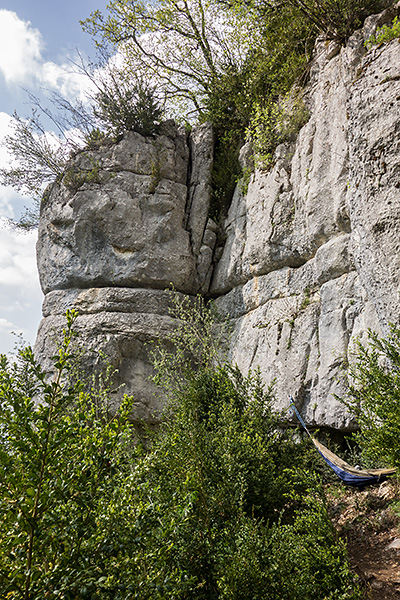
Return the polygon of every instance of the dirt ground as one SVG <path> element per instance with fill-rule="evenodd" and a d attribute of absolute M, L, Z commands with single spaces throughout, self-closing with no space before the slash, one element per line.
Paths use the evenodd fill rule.
<path fill-rule="evenodd" d="M 399 483 L 392 481 L 387 481 L 378 486 L 368 488 L 362 491 L 341 487 L 332 487 L 329 494 L 332 505 L 332 516 L 340 535 L 346 540 L 350 562 L 354 571 L 365 585 L 365 597 L 369 600 L 400 600 L 400 490 Z M 398 548 L 388 548 L 391 544 L 398 545 Z"/>

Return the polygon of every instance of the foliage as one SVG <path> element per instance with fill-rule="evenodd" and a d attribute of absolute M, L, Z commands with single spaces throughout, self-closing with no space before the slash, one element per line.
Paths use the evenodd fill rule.
<path fill-rule="evenodd" d="M 400 38 L 400 22 L 397 15 L 390 26 L 384 25 L 376 31 L 375 35 L 373 35 L 365 42 L 365 46 L 370 49 L 375 45 L 389 42 L 396 38 Z"/>
<path fill-rule="evenodd" d="M 297 93 L 289 93 L 285 96 L 276 102 L 264 102 L 264 106 L 257 105 L 248 131 L 253 141 L 256 165 L 262 168 L 268 168 L 272 160 L 273 152 L 278 145 L 283 142 L 292 141 L 295 136 L 308 119 L 309 114 L 303 100 L 302 93 L 298 91 Z"/>
<path fill-rule="evenodd" d="M 83 24 L 101 47 L 109 43 L 118 47 L 129 72 L 150 73 L 159 93 L 164 95 L 168 111 L 182 119 L 212 121 L 217 141 L 213 173 L 212 217 L 218 218 L 228 208 L 240 171 L 238 155 L 247 128 L 257 112 L 278 99 L 279 95 L 286 93 L 303 72 L 312 52 L 316 31 L 300 10 L 288 4 L 267 11 L 255 6 L 243 5 L 228 6 L 221 2 L 162 0 L 151 4 L 131 3 L 117 0 L 108 4 L 108 14 L 104 15 L 97 11 Z M 260 132 L 259 124 L 251 129 Z"/>
<path fill-rule="evenodd" d="M 119 54 L 112 56 L 103 49 L 98 55 L 98 61 L 94 63 L 90 62 L 86 65 L 83 59 L 77 67 L 79 72 L 90 82 L 90 89 L 87 93 L 87 100 L 91 104 L 90 119 L 91 127 L 84 140 L 86 146 L 93 127 L 102 132 L 105 137 L 114 140 L 127 131 L 135 131 L 143 135 L 150 136 L 156 134 L 163 115 L 161 101 L 156 92 L 154 85 L 149 83 L 149 77 L 138 73 L 129 69 L 129 65 L 122 62 Z"/>
<path fill-rule="evenodd" d="M 370 346 L 365 347 L 359 342 L 355 358 L 355 362 L 351 369 L 350 373 L 354 382 L 349 389 L 349 397 L 345 400 L 345 404 L 356 417 L 361 430 L 355 437 L 362 448 L 365 459 L 369 461 L 381 462 L 394 466 L 400 466 L 400 450 L 398 442 L 400 433 L 400 330 L 392 325 L 388 337 L 380 339 L 376 333 L 369 331 Z"/>
<path fill-rule="evenodd" d="M 246 138 L 250 138 L 257 148 L 257 153 L 263 156 L 272 152 L 275 148 L 270 138 L 267 147 L 263 147 L 266 137 L 265 130 L 270 131 L 276 128 L 275 114 L 267 108 L 278 104 L 280 96 L 284 98 L 296 81 L 305 81 L 307 73 L 306 66 L 311 57 L 316 31 L 305 18 L 302 12 L 289 5 L 282 5 L 267 9 L 262 5 L 255 5 L 250 8 L 247 3 L 235 4 L 235 9 L 252 24 L 252 29 L 258 31 L 257 37 L 239 70 L 230 69 L 221 73 L 217 83 L 210 92 L 205 104 L 206 110 L 205 117 L 213 122 L 217 137 L 213 175 L 213 218 L 226 214 L 235 185 L 242 175 L 238 161 L 239 150 Z"/>
<path fill-rule="evenodd" d="M 155 100 L 153 90 L 149 87 L 145 87 L 142 82 L 138 82 L 133 85 L 131 81 L 129 84 L 115 86 L 112 90 L 102 90 L 96 96 L 96 101 L 97 105 L 94 109 L 94 113 L 101 123 L 106 127 L 109 134 L 115 137 L 122 134 L 126 131 L 136 131 L 142 135 L 149 136 L 157 133 L 163 112 Z"/>
<path fill-rule="evenodd" d="M 89 90 L 84 101 L 71 102 L 57 94 L 53 94 L 46 104 L 31 94 L 28 95 L 33 106 L 31 119 L 24 119 L 15 113 L 12 123 L 13 133 L 5 137 L 3 144 L 10 158 L 10 166 L 0 169 L 0 184 L 9 185 L 18 191 L 33 198 L 34 206 L 26 211 L 19 221 L 11 223 L 25 231 L 37 226 L 40 208 L 46 186 L 61 178 L 66 170 L 66 181 L 71 181 L 73 190 L 89 179 L 86 175 L 83 182 L 78 181 L 81 175 L 67 169 L 68 160 L 83 148 L 94 150 L 114 142 L 124 131 L 135 131 L 143 135 L 154 135 L 157 131 L 164 113 L 153 88 L 144 79 L 127 72 L 125 68 L 118 65 L 116 60 L 103 53 L 97 63 L 75 65 L 86 79 L 86 83 Z M 58 134 L 48 134 L 42 120 L 51 124 Z"/>
<path fill-rule="evenodd" d="M 72 348 L 74 312 L 68 312 L 63 344 L 54 360 L 57 376 L 49 382 L 28 348 L 20 353 L 20 363 L 10 364 L 2 356 L 0 368 L 0 462 L 0 596 L 9 600 L 146 600 L 279 599 L 296 600 L 319 597 L 340 600 L 360 599 L 360 592 L 348 568 L 344 547 L 336 538 L 334 529 L 328 518 L 323 493 L 315 478 L 301 468 L 301 448 L 278 427 L 278 416 L 272 412 L 273 390 L 264 390 L 258 373 L 245 376 L 224 361 L 218 348 L 213 317 L 199 301 L 182 302 L 175 302 L 181 323 L 174 337 L 175 352 L 158 354 L 159 380 L 165 384 L 171 398 L 162 427 L 146 439 L 147 450 L 137 441 L 134 447 L 127 418 L 133 402 L 127 397 L 116 415 L 108 415 L 106 390 L 86 389 L 74 373 Z"/>
<path fill-rule="evenodd" d="M 218 222 L 221 218 L 226 217 L 237 182 L 241 178 L 242 172 L 239 162 L 240 135 L 234 131 L 230 131 L 217 137 L 214 150 L 214 158 L 211 181 L 212 183 L 212 193 L 211 197 L 209 215 Z"/>
<path fill-rule="evenodd" d="M 43 188 L 63 171 L 69 156 L 84 146 L 94 149 L 117 138 L 128 129 L 147 135 L 156 135 L 163 114 L 187 123 L 209 120 L 213 123 L 216 140 L 213 180 L 214 188 L 212 215 L 217 218 L 225 214 L 241 171 L 236 157 L 247 133 L 254 139 L 257 154 L 266 166 L 276 145 L 286 135 L 282 130 L 282 118 L 288 130 L 287 115 L 291 114 L 292 122 L 289 128 L 294 133 L 303 122 L 294 111 L 283 114 L 281 109 L 293 85 L 301 86 L 307 81 L 307 68 L 318 33 L 342 43 L 368 14 L 381 8 L 383 0 L 279 0 L 267 3 L 254 0 L 157 0 L 151 3 L 111 0 L 104 15 L 97 9 L 82 25 L 93 37 L 99 52 L 99 62 L 75 65 L 90 83 L 86 99 L 72 103 L 56 93 L 51 98 L 56 113 L 30 94 L 34 109 L 31 119 L 25 121 L 16 115 L 14 134 L 6 138 L 5 145 L 14 164 L 0 172 L 0 182 L 32 195 L 38 205 Z M 50 121 L 58 135 L 51 139 L 46 134 L 38 114 Z M 30 228 L 35 221 L 35 214 L 28 214 L 20 222 L 21 227 Z"/>
<path fill-rule="evenodd" d="M 21 215 L 18 220 L 8 219 L 7 222 L 10 227 L 22 232 L 28 232 L 37 229 L 39 221 L 42 202 L 49 194 L 45 192 L 42 197 L 42 199 L 35 197 L 32 198 L 32 202 L 30 206 L 25 206 L 24 211 Z"/>
<path fill-rule="evenodd" d="M 383 9 L 385 5 L 385 1 L 379 0 L 287 0 L 290 4 L 303 12 L 306 17 L 326 39 L 336 40 L 340 43 L 344 43 L 354 31 L 360 27 L 366 17 Z"/>
<path fill-rule="evenodd" d="M 162 597 L 203 599 L 222 598 L 247 599 L 280 599 L 284 588 L 286 599 L 325 597 L 340 598 L 360 598 L 349 570 L 343 545 L 337 542 L 334 529 L 327 516 L 322 490 L 310 474 L 302 472 L 299 463 L 301 453 L 285 434 L 277 429 L 277 419 L 271 410 L 271 390 L 264 391 L 257 373 L 244 378 L 237 369 L 223 365 L 215 369 L 203 368 L 192 377 L 185 391 L 174 404 L 173 414 L 165 423 L 152 448 L 141 488 L 151 478 L 151 498 L 158 520 L 157 527 L 151 532 L 165 561 L 164 565 L 147 564 L 153 578 L 162 572 L 181 573 L 185 576 L 169 591 L 159 575 L 158 580 Z"/>
<path fill-rule="evenodd" d="M 19 161 L 8 168 L 0 168 L 0 181 L 2 185 L 9 185 L 18 191 L 36 197 L 40 196 L 43 184 L 53 181 L 62 173 L 68 158 L 68 152 L 65 146 L 58 144 L 56 138 L 52 138 L 45 130 L 40 120 L 38 110 L 33 110 L 30 120 L 24 120 L 14 112 L 12 123 L 13 133 L 5 137 L 4 145 L 12 158 Z"/>
<path fill-rule="evenodd" d="M 65 186 L 71 191 L 76 192 L 80 187 L 86 183 L 90 184 L 95 183 L 101 183 L 100 170 L 100 165 L 98 161 L 93 161 L 93 168 L 89 170 L 80 170 L 75 167 L 77 166 L 71 166 L 65 170 L 62 180 Z"/>
<path fill-rule="evenodd" d="M 48 381 L 45 374 L 35 360 L 31 348 L 21 351 L 18 363 L 9 364 L 4 354 L 0 360 L 0 462 L 0 597 L 11 599 L 23 599 L 91 597 L 91 591 L 101 586 L 103 571 L 102 561 L 116 550 L 112 532 L 118 517 L 113 511 L 127 470 L 121 459 L 126 459 L 130 432 L 127 419 L 132 403 L 128 397 L 124 400 L 118 413 L 112 417 L 108 413 L 103 394 L 91 390 L 85 392 L 80 381 L 68 382 L 68 373 L 71 367 L 74 312 L 67 315 L 67 324 L 63 343 L 54 359 L 54 366 L 57 371 L 54 381 Z"/>
<path fill-rule="evenodd" d="M 97 10 L 83 24 L 84 29 L 92 35 L 99 47 L 104 48 L 110 44 L 118 50 L 129 70 L 150 77 L 154 84 L 168 102 L 172 101 L 178 108 L 177 113 L 188 115 L 192 109 L 200 115 L 203 111 L 203 103 L 218 80 L 220 73 L 227 69 L 238 70 L 250 46 L 249 30 L 246 21 L 213 0 L 207 3 L 202 0 L 159 0 L 153 3 L 137 2 L 133 3 L 126 0 L 115 0 L 108 3 L 106 16 Z M 253 32 L 253 44 L 257 34 Z"/>
<path fill-rule="evenodd" d="M 171 295 L 171 308 L 170 313 L 175 321 L 175 328 L 169 335 L 169 347 L 157 344 L 151 351 L 152 362 L 156 372 L 154 382 L 167 393 L 168 397 L 172 400 L 184 394 L 189 381 L 197 370 L 202 369 L 210 370 L 215 366 L 222 366 L 225 362 L 224 346 L 229 338 L 229 325 L 221 319 L 214 305 L 206 306 L 204 299 L 200 296 L 191 297 L 172 290 Z"/>
<path fill-rule="evenodd" d="M 159 578 L 162 597 L 204 599 L 220 598 L 243 599 L 281 599 L 283 590 L 286 599 L 323 597 L 336 598 L 360 598 L 360 593 L 346 562 L 344 546 L 336 540 L 334 529 L 328 518 L 323 492 L 314 478 L 303 469 L 303 450 L 279 426 L 280 415 L 271 410 L 274 399 L 272 388 L 265 390 L 257 372 L 244 377 L 237 368 L 227 364 L 218 348 L 214 319 L 198 298 L 193 312 L 190 300 L 180 301 L 178 296 L 173 314 L 180 322 L 171 351 L 156 352 L 157 382 L 165 384 L 171 400 L 161 430 L 153 443 L 146 465 L 142 489 L 150 474 L 153 506 L 157 506 L 158 526 L 152 533 L 163 547 L 170 573 L 184 573 L 185 577 L 175 584 L 170 592 Z M 158 567 L 154 575 L 166 572 Z"/>

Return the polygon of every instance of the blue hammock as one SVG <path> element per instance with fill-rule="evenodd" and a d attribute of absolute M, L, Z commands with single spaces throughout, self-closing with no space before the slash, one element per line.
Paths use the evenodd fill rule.
<path fill-rule="evenodd" d="M 290 396 L 290 406 L 294 411 L 301 424 L 314 444 L 319 453 L 325 461 L 345 484 L 350 486 L 361 487 L 383 482 L 388 476 L 392 475 L 396 472 L 397 468 L 385 469 L 376 469 L 366 470 L 353 467 L 341 459 L 312 436 L 308 430 L 302 418 L 294 404 L 293 400 Z"/>

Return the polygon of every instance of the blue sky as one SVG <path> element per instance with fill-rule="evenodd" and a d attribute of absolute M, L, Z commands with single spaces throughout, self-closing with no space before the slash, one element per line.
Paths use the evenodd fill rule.
<path fill-rule="evenodd" d="M 71 66 L 68 60 L 76 57 L 76 47 L 85 55 L 94 56 L 93 47 L 90 37 L 82 31 L 79 21 L 85 19 L 96 9 L 105 10 L 107 0 L 0 0 L 0 141 L 8 131 L 9 122 L 14 109 L 21 116 L 28 116 L 30 112 L 25 88 L 39 97 L 43 89 L 56 90 L 71 99 L 80 92 L 80 80 L 71 73 Z M 16 338 L 11 332 L 20 333 L 26 342 L 33 344 L 41 317 L 41 304 L 43 299 L 38 280 L 35 254 L 36 232 L 21 234 L 7 227 L 7 218 L 18 218 L 24 206 L 29 204 L 29 198 L 22 197 L 9 188 L 0 187 L 0 354 L 13 350 Z M 0 166 L 5 166 L 8 156 L 0 145 Z"/>

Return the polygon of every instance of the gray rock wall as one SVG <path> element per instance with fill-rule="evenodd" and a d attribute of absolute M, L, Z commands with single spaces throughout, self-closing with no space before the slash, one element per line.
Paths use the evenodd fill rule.
<path fill-rule="evenodd" d="M 396 7 L 368 19 L 343 48 L 322 42 L 318 44 L 306 96 L 311 116 L 294 143 L 279 146 L 269 172 L 254 171 L 245 196 L 239 183 L 222 230 L 226 240 L 217 262 L 214 250 L 219 227 L 208 218 L 213 144 L 211 129 L 205 125 L 188 135 L 167 123 L 164 134 L 150 140 L 130 132 L 116 145 L 76 156 L 62 182 L 54 185 L 42 212 L 38 246 L 38 266 L 45 296 L 44 317 L 38 333 L 36 351 L 46 365 L 54 345 L 51 332 L 59 329 L 66 308 L 72 306 L 81 311 L 78 323 L 85 348 L 102 349 L 117 369 L 124 392 L 136 395 L 139 416 L 150 420 L 163 401 L 148 379 L 152 372 L 148 354 L 148 342 L 158 338 L 166 344 L 174 322 L 169 315 L 170 297 L 163 291 L 172 285 L 183 294 L 211 294 L 222 314 L 233 323 L 233 336 L 229 343 L 230 356 L 244 371 L 259 366 L 266 383 L 275 380 L 279 407 L 286 407 L 291 393 L 309 424 L 350 430 L 354 425 L 335 395 L 345 393 L 345 365 L 351 362 L 355 339 L 365 339 L 368 327 L 385 334 L 389 322 L 399 322 L 400 250 L 400 50 L 399 40 L 365 51 L 364 42 L 381 24 L 390 20 L 400 10 Z M 94 368 L 97 358 L 88 352 L 87 369 Z"/>
<path fill-rule="evenodd" d="M 273 168 L 268 172 L 255 171 L 245 197 L 238 187 L 225 224 L 227 239 L 221 258 L 215 269 L 211 289 L 221 313 L 232 320 L 234 332 L 230 347 L 231 358 L 244 370 L 259 366 L 267 383 L 275 380 L 279 407 L 287 406 L 289 393 L 293 395 L 307 422 L 312 425 L 351 429 L 354 425 L 336 396 L 345 394 L 345 365 L 352 361 L 355 339 L 365 339 L 368 327 L 385 334 L 390 322 L 399 322 L 400 248 L 400 45 L 398 40 L 366 52 L 364 42 L 376 28 L 392 18 L 399 11 L 396 7 L 378 16 L 369 17 L 362 30 L 355 33 L 344 48 L 320 42 L 312 67 L 308 98 L 311 115 L 294 144 L 281 146 L 277 149 Z"/>
<path fill-rule="evenodd" d="M 80 335 L 80 344 L 85 350 L 84 365 L 88 373 L 98 373 L 103 361 L 99 351 L 117 371 L 115 379 L 115 404 L 124 393 L 135 395 L 136 402 L 135 419 L 156 420 L 162 404 L 159 392 L 149 379 L 153 374 L 149 356 L 153 342 L 157 340 L 167 345 L 174 320 L 170 317 L 171 297 L 164 289 L 172 287 L 179 292 L 193 294 L 208 291 L 212 271 L 212 263 L 217 227 L 208 217 L 211 188 L 210 181 L 213 156 L 213 135 L 210 125 L 199 127 L 189 136 L 168 122 L 162 135 L 147 139 L 136 133 L 126 133 L 120 143 L 94 151 L 83 152 L 71 160 L 63 180 L 53 185 L 47 200 L 42 207 L 37 248 L 37 257 L 41 284 L 45 295 L 42 320 L 35 345 L 35 352 L 47 370 L 51 370 L 51 357 L 63 326 L 66 308 L 75 308 L 80 312 L 76 327 Z"/>

